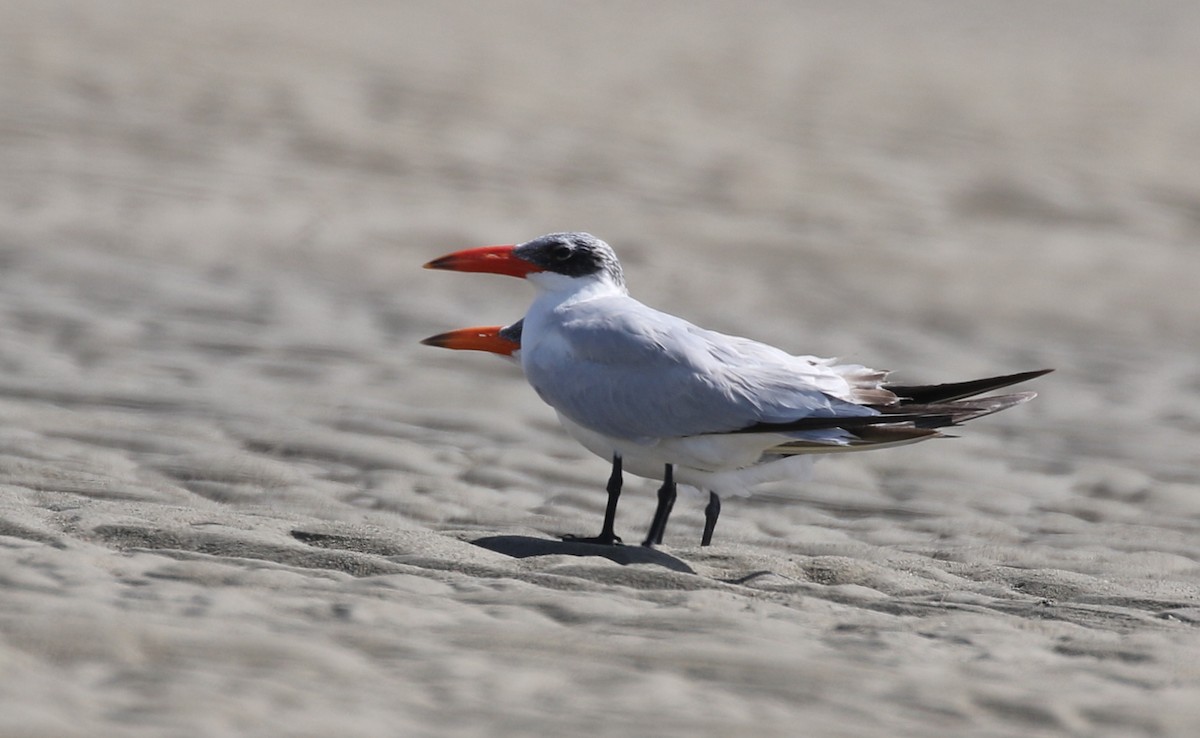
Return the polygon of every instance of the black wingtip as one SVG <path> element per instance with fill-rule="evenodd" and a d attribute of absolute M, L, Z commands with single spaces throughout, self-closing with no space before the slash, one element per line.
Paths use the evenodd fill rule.
<path fill-rule="evenodd" d="M 900 397 L 902 404 L 926 404 L 951 401 L 961 399 L 1032 380 L 1055 371 L 1051 368 L 1042 369 L 961 382 L 927 385 L 907 385 L 889 384 L 884 387 Z"/>

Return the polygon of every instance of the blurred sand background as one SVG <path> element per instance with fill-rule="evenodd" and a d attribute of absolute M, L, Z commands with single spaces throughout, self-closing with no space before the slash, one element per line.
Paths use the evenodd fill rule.
<path fill-rule="evenodd" d="M 0 736 L 985 735 L 1185 736 L 1200 729 L 1200 299 L 1200 6 L 1192 2 L 657 2 L 203 2 L 6 0 L 0 21 Z M 660 556 L 627 566 L 550 545 L 552 555 L 519 558 L 471 544 L 481 538 L 596 532 L 608 467 L 566 438 L 515 370 L 490 356 L 439 351 L 415 343 L 435 331 L 518 318 L 531 296 L 518 280 L 421 271 L 424 260 L 466 246 L 519 241 L 563 229 L 592 231 L 616 247 L 635 296 L 710 327 L 898 371 L 898 381 L 943 381 L 1054 365 L 1035 403 L 971 425 L 960 439 L 821 462 L 814 480 L 727 502 L 714 547 L 700 549 L 701 502 L 682 497 Z M 617 531 L 639 541 L 653 511 L 652 483 L 627 484 Z"/>

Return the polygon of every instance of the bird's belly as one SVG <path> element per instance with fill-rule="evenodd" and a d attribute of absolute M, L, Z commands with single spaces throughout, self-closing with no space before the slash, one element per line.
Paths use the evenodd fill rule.
<path fill-rule="evenodd" d="M 570 435 L 591 452 L 609 460 L 614 452 L 621 455 L 625 469 L 634 474 L 661 479 L 663 466 L 668 463 L 700 472 L 720 472 L 743 468 L 757 463 L 765 450 L 776 442 L 763 435 L 696 436 L 680 438 L 660 439 L 646 443 L 615 438 L 584 428 L 559 413 L 559 420 Z"/>
<path fill-rule="evenodd" d="M 765 449 L 774 444 L 763 436 L 746 435 L 710 435 L 663 439 L 655 444 L 656 452 L 679 466 L 706 472 L 722 472 L 745 468 L 759 462 Z"/>
<path fill-rule="evenodd" d="M 640 445 L 611 438 L 586 429 L 560 415 L 560 422 L 572 437 L 597 456 L 609 460 L 614 452 L 621 454 L 624 472 L 650 479 L 663 479 L 665 463 L 675 464 L 675 478 L 677 482 L 724 495 L 748 495 L 756 485 L 790 479 L 804 480 L 810 477 L 814 459 L 812 455 L 779 457 L 762 455 L 763 437 L 740 439 L 736 436 L 669 439 L 648 445 Z"/>

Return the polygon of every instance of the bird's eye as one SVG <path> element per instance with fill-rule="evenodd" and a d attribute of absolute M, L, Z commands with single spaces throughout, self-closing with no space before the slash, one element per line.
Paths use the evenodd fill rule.
<path fill-rule="evenodd" d="M 550 251 L 550 256 L 553 260 L 561 262 L 565 261 L 571 257 L 573 252 L 571 248 L 564 244 L 556 244 Z"/>

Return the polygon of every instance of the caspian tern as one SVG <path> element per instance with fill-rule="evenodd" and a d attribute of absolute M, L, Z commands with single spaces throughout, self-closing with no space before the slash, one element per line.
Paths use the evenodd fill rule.
<path fill-rule="evenodd" d="M 527 279 L 539 291 L 522 323 L 519 358 L 527 379 L 541 398 L 554 408 L 567 430 L 593 452 L 614 462 L 602 534 L 588 541 L 611 544 L 618 541 L 613 529 L 623 461 L 636 462 L 635 474 L 663 479 L 659 508 L 645 544 L 659 543 L 679 480 L 714 492 L 744 490 L 746 486 L 804 475 L 812 462 L 806 455 L 897 446 L 943 435 L 938 430 L 1023 403 L 1036 395 L 1030 392 L 965 400 L 978 394 L 1043 375 L 1045 370 L 952 384 L 903 386 L 883 384 L 888 372 L 809 356 L 794 356 L 767 344 L 706 330 L 630 298 L 617 257 L 606 243 L 586 233 L 554 233 L 517 245 L 491 246 L 458 251 L 427 263 L 426 268 L 503 274 Z M 712 535 L 706 514 L 706 539 Z"/>

